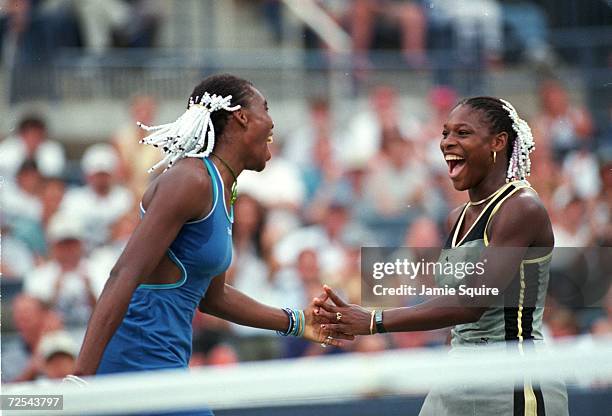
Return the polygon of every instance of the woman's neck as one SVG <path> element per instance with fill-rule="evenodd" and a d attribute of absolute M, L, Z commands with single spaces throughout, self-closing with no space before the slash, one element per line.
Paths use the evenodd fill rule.
<path fill-rule="evenodd" d="M 210 157 L 218 169 L 222 180 L 226 189 L 230 190 L 236 178 L 237 178 L 244 169 L 243 165 L 240 160 L 236 152 L 221 146 L 217 146 Z"/>
<path fill-rule="evenodd" d="M 492 172 L 491 174 L 486 176 L 479 184 L 473 187 L 468 190 L 469 198 L 471 202 L 477 202 L 485 199 L 490 196 L 502 187 L 506 183 L 505 176 L 500 174 L 496 172 Z"/>

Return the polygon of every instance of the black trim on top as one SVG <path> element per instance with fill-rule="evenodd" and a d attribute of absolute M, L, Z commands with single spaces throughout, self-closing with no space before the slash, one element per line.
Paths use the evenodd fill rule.
<path fill-rule="evenodd" d="M 480 216 L 479 220 L 465 237 L 462 242 L 468 242 L 484 238 L 484 234 L 487 223 L 493 211 L 500 201 L 512 192 L 517 186 L 513 184 L 492 200 L 485 211 Z M 461 212 L 457 220 L 451 230 L 450 234 L 447 239 L 444 248 L 452 248 L 452 241 L 457 227 L 461 226 L 460 222 L 463 212 L 468 208 L 464 207 Z M 461 242 L 461 237 L 457 239 Z"/>
<path fill-rule="evenodd" d="M 525 412 L 525 404 L 524 387 L 522 388 L 517 388 L 514 390 L 513 407 L 513 416 L 524 416 Z"/>
<path fill-rule="evenodd" d="M 539 385 L 536 389 L 535 385 L 533 389 L 536 398 L 537 408 L 536 415 L 539 416 L 544 416 L 546 415 L 545 411 L 545 407 L 543 395 Z"/>
<path fill-rule="evenodd" d="M 485 238 L 484 237 L 485 230 L 488 222 L 492 214 L 494 209 L 499 205 L 500 201 L 514 191 L 517 185 L 511 185 L 503 192 L 495 198 L 493 203 L 491 203 L 482 215 L 479 220 L 465 237 L 462 242 L 467 242 Z"/>
<path fill-rule="evenodd" d="M 518 304 L 520 293 L 520 276 L 518 271 L 517 274 L 512 279 L 509 285 L 504 292 L 504 312 L 505 334 L 505 341 L 514 341 L 518 340 Z"/>

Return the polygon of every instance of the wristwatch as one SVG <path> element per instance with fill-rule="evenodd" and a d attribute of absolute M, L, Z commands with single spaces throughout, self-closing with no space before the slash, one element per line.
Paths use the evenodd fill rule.
<path fill-rule="evenodd" d="M 376 310 L 375 315 L 375 319 L 376 329 L 377 333 L 386 333 L 387 331 L 383 324 L 383 310 Z"/>

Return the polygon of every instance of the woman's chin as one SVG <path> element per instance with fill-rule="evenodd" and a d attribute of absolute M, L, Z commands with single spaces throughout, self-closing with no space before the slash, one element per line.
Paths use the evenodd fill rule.
<path fill-rule="evenodd" d="M 464 180 L 456 179 L 457 180 L 452 180 L 453 186 L 455 190 L 460 191 L 465 191 L 471 188 L 470 187 Z"/>

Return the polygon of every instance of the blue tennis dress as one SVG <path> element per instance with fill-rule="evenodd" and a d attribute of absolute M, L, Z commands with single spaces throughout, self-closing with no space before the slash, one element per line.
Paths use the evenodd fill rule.
<path fill-rule="evenodd" d="M 230 266 L 232 255 L 232 234 L 233 210 L 228 214 L 225 202 L 223 185 L 218 169 L 209 159 L 202 159 L 212 179 L 213 189 L 213 205 L 210 213 L 203 218 L 185 223 L 167 251 L 168 256 L 181 269 L 181 280 L 172 284 L 141 284 L 134 292 L 124 319 L 106 348 L 97 373 L 102 374 L 169 369 L 187 368 L 192 350 L 192 321 L 199 302 L 206 292 L 212 279 L 226 270 Z M 172 413 L 184 415 L 212 415 L 209 410 L 189 413 Z M 142 216 L 146 214 L 141 204 Z"/>

